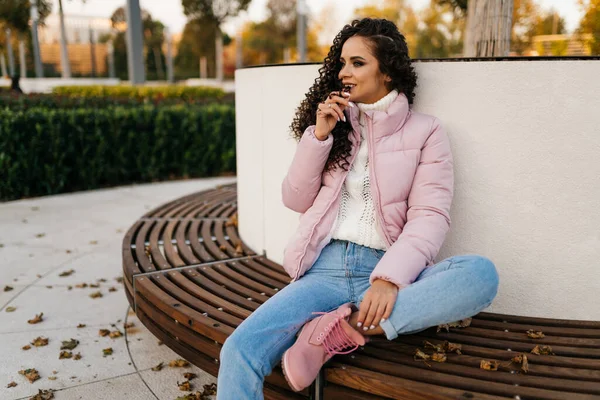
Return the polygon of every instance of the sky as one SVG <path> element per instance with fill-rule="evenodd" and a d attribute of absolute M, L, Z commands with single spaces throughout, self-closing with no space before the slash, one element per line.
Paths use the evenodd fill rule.
<path fill-rule="evenodd" d="M 343 26 L 350 21 L 354 9 L 369 4 L 373 4 L 373 0 L 306 0 L 310 13 L 316 17 L 324 7 L 331 7 L 339 11 L 332 17 L 328 32 L 330 37 L 324 37 L 329 42 Z M 157 18 L 167 26 L 172 33 L 178 33 L 182 31 L 186 21 L 180 0 L 140 0 L 141 7 L 147 9 L 153 17 Z M 63 0 L 63 5 L 66 14 L 105 17 L 109 17 L 115 9 L 125 4 L 126 0 L 86 0 L 85 4 L 80 0 Z M 549 9 L 553 7 L 565 18 L 567 31 L 571 32 L 576 28 L 581 17 L 581 12 L 577 4 L 577 0 L 536 0 L 542 9 Z M 260 21 L 266 18 L 266 7 L 267 0 L 252 0 L 248 10 L 244 12 L 239 16 L 224 24 L 223 30 L 233 36 L 246 20 Z M 430 0 L 407 0 L 417 11 L 428 5 Z M 57 12 L 59 1 L 55 1 L 53 12 Z"/>

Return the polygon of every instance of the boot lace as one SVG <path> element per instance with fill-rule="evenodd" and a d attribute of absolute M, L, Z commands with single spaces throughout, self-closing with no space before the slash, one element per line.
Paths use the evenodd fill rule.
<path fill-rule="evenodd" d="M 340 324 L 340 320 L 344 317 L 338 316 L 325 327 L 325 332 L 321 332 L 317 340 L 322 342 L 322 345 L 330 357 L 336 354 L 348 354 L 356 350 L 359 346 L 359 344 L 353 341 L 344 330 Z M 324 315 L 329 313 L 326 312 L 314 312 L 312 314 Z M 352 346 L 351 350 L 343 351 L 342 350 Z"/>

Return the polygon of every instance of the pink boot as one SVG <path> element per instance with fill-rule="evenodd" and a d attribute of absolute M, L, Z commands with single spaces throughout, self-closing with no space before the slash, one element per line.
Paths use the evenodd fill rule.
<path fill-rule="evenodd" d="M 320 312 L 313 313 L 322 315 L 310 321 L 303 326 L 294 345 L 289 348 L 283 355 L 282 362 L 282 368 L 287 381 L 291 388 L 296 391 L 301 391 L 312 383 L 316 378 L 322 366 L 335 354 L 348 354 L 365 344 L 365 338 L 348 323 L 349 317 L 356 308 L 351 302 L 341 305 L 338 309 L 328 313 Z M 341 351 L 352 346 L 350 350 L 343 352 Z"/>

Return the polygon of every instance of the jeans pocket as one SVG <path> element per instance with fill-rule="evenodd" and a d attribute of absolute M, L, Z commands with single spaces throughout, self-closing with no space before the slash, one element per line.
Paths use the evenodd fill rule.
<path fill-rule="evenodd" d="M 381 259 L 385 253 L 385 250 L 382 250 L 373 248 L 369 248 L 369 250 L 373 256 L 378 257 L 376 258 Z"/>

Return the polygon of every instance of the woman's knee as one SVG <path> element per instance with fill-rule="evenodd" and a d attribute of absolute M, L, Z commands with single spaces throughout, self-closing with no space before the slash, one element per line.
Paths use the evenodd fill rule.
<path fill-rule="evenodd" d="M 479 255 L 467 255 L 465 256 L 461 256 L 454 262 L 458 262 L 470 270 L 470 275 L 477 278 L 477 284 L 486 288 L 489 292 L 490 301 L 496 296 L 499 284 L 499 276 L 495 264 L 487 257 Z"/>

